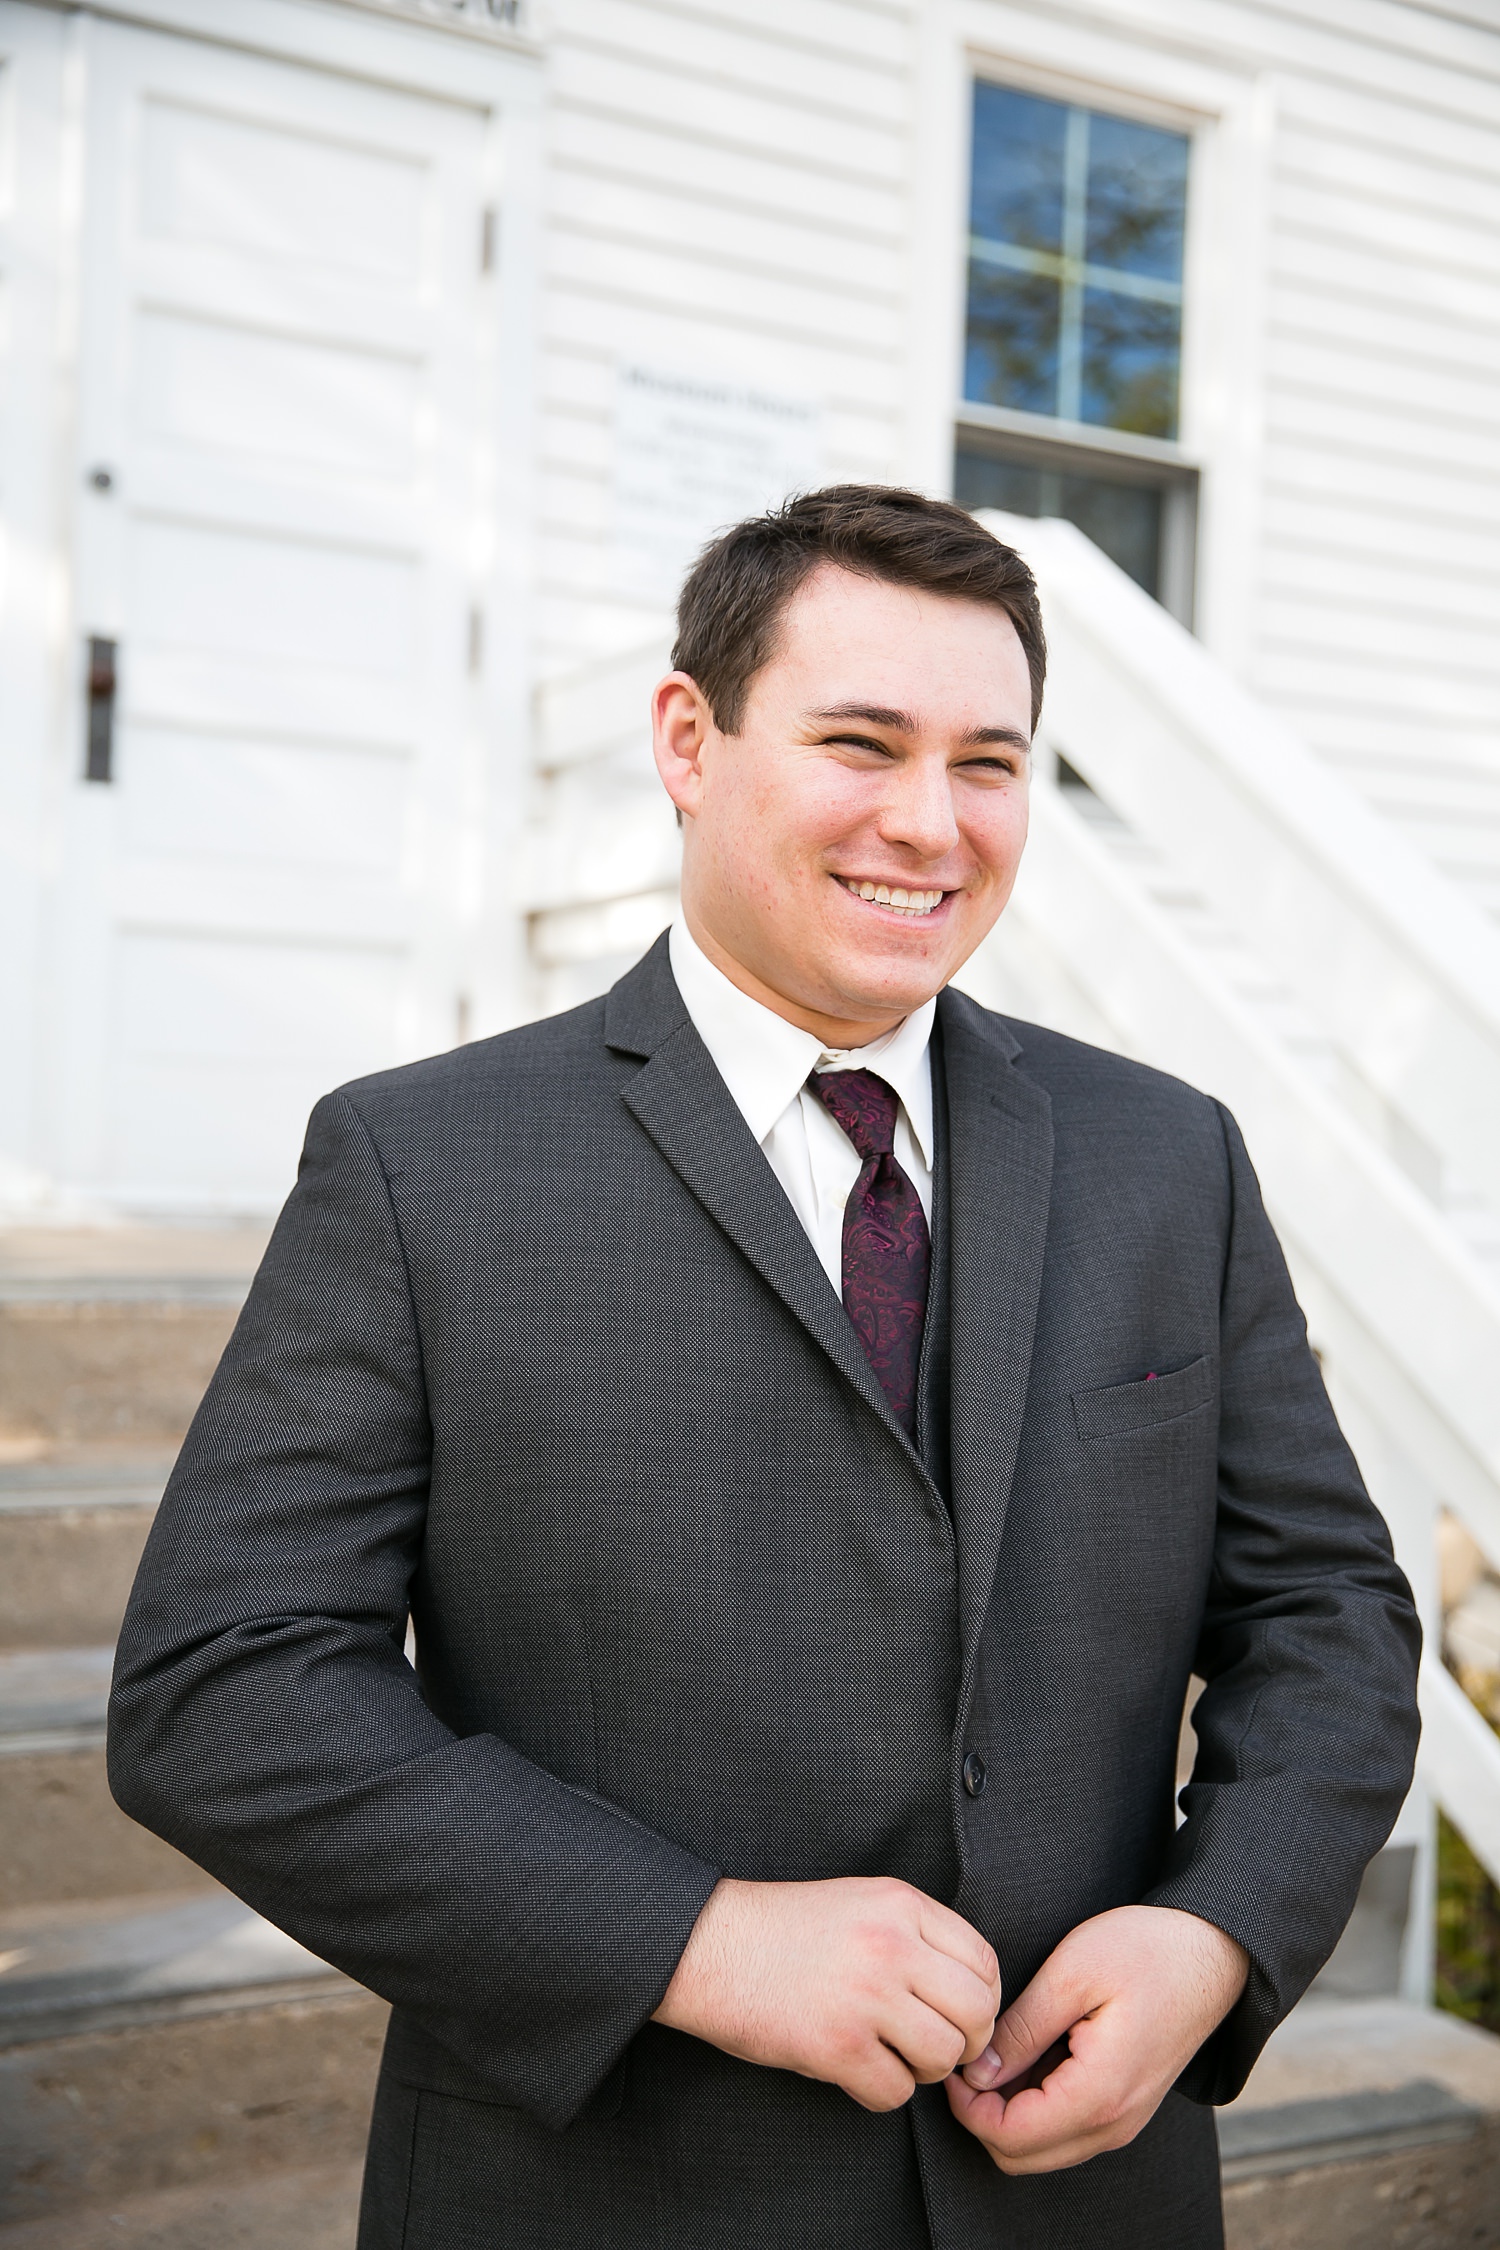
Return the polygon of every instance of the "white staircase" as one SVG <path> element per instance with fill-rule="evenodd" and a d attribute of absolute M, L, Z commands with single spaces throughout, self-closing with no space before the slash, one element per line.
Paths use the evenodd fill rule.
<path fill-rule="evenodd" d="M 1421 1776 L 1393 1840 L 1417 1847 L 1401 1987 L 1418 2000 L 1431 1988 L 1432 1803 L 1438 1803 L 1500 1882 L 1500 1745 L 1438 1660 L 1437 1519 L 1445 1508 L 1464 1524 L 1500 1574 L 1500 933 L 1477 892 L 1455 880 L 1236 685 L 1193 639 L 1069 524 L 985 515 L 983 522 L 1026 554 L 1038 573 L 1052 654 L 1038 750 L 1031 840 L 1011 907 L 959 981 L 982 1001 L 1137 1056 L 1219 1094 L 1241 1119 L 1338 1407 L 1416 1590 L 1428 1635 Z M 646 701 L 667 657 L 655 642 L 544 688 L 537 702 L 537 753 L 542 785 L 530 924 L 540 1005 L 558 1007 L 606 985 L 670 918 L 677 836 L 650 767 Z"/>

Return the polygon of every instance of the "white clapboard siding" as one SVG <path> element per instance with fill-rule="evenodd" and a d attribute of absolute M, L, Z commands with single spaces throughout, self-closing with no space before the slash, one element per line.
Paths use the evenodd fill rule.
<path fill-rule="evenodd" d="M 751 9 L 740 0 L 557 0 L 549 33 L 551 96 L 538 495 L 537 672 L 552 678 L 664 628 L 659 601 L 618 582 L 612 547 L 616 372 L 625 363 L 732 379 L 820 404 L 827 475 L 887 479 L 897 473 L 906 381 L 911 113 L 914 101 L 911 8 L 894 0 L 773 0 Z"/>
<path fill-rule="evenodd" d="M 1268 338 L 1267 362 L 1274 385 L 1303 395 L 1357 406 L 1364 413 L 1422 418 L 1441 415 L 1445 430 L 1477 461 L 1476 446 L 1493 448 L 1493 375 L 1477 354 L 1469 364 L 1437 364 L 1430 355 L 1382 350 L 1355 357 L 1328 338 L 1285 323 Z"/>
<path fill-rule="evenodd" d="M 686 284 L 699 317 L 829 351 L 849 346 L 895 356 L 901 346 L 902 314 L 895 292 L 877 296 L 866 289 L 797 279 L 753 258 L 699 254 L 684 245 L 659 246 L 557 224 L 550 231 L 550 277 L 555 287 L 588 292 L 600 300 L 676 311 Z"/>
<path fill-rule="evenodd" d="M 1250 683 L 1485 911 L 1500 907 L 1500 666 L 1493 633 L 1500 586 L 1500 246 L 1500 21 L 1459 21 L 1444 12 L 1343 0 L 1299 14 L 1237 10 L 1256 25 L 1255 49 L 1274 67 L 1277 123 L 1269 229 L 1260 590 Z"/>
<path fill-rule="evenodd" d="M 873 55 L 862 40 L 847 35 L 838 44 L 813 42 L 795 35 L 789 26 L 771 32 L 755 9 L 704 11 L 691 7 L 662 7 L 653 0 L 572 0 L 555 34 L 556 53 L 584 53 L 662 70 L 666 77 L 717 83 L 744 96 L 759 95 L 817 113 L 820 129 L 826 122 L 845 121 L 864 131 L 886 125 L 901 133 L 907 97 L 905 58 Z"/>
<path fill-rule="evenodd" d="M 1308 552 L 1338 558 L 1340 568 L 1401 569 L 1415 582 L 1441 575 L 1451 582 L 1480 585 L 1500 579 L 1500 518 L 1493 509 L 1489 521 L 1481 509 L 1469 523 L 1447 514 L 1440 519 L 1408 512 L 1404 519 L 1389 510 L 1371 510 L 1357 530 L 1340 512 L 1331 513 L 1322 492 L 1279 486 L 1265 490 L 1262 501 L 1262 531 L 1283 557 Z"/>
<path fill-rule="evenodd" d="M 691 7 L 676 10 L 707 24 L 722 24 L 747 35 L 774 41 L 779 49 L 803 49 L 842 61 L 854 45 L 863 61 L 871 65 L 882 63 L 904 70 L 909 63 L 909 0 L 758 0 L 748 9 L 744 0 L 694 0 Z"/>
<path fill-rule="evenodd" d="M 822 164 L 877 184 L 887 177 L 893 149 L 900 151 L 900 130 L 839 103 L 822 108 L 811 97 L 798 98 L 803 59 L 789 53 L 787 74 L 782 86 L 745 87 L 728 74 L 639 61 L 612 43 L 576 43 L 569 38 L 567 26 L 593 0 L 568 0 L 560 9 L 554 56 L 555 100 L 650 122 L 663 130 L 680 130 L 686 113 L 699 133 L 744 149 L 779 153 L 789 159 L 806 158 L 810 142 Z"/>
<path fill-rule="evenodd" d="M 834 232 L 858 240 L 899 241 L 904 223 L 902 181 L 851 173 L 828 162 L 820 146 L 809 147 L 794 164 L 773 150 L 729 144 L 698 128 L 691 118 L 680 121 L 677 131 L 664 135 L 656 123 L 589 102 L 575 94 L 559 100 L 550 113 L 549 137 L 554 160 L 554 185 L 570 166 L 624 179 L 657 182 L 697 205 L 748 216 L 758 212 L 785 215 L 814 232 Z"/>
<path fill-rule="evenodd" d="M 889 242 L 855 235 L 849 229 L 817 226 L 793 215 L 745 209 L 734 214 L 734 254 L 726 252 L 726 210 L 718 199 L 684 196 L 678 187 L 630 181 L 617 174 L 582 165 L 555 176 L 549 214 L 554 228 L 605 243 L 630 243 L 704 261 L 710 268 L 744 272 L 830 293 L 836 299 L 898 307 L 903 301 L 891 264 Z"/>

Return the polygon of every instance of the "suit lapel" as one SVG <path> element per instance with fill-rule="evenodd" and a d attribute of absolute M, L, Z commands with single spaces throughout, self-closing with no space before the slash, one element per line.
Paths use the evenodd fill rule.
<path fill-rule="evenodd" d="M 951 1489 L 959 1559 L 959 1594 L 963 1657 L 962 1717 L 971 1691 L 979 1636 L 994 1581 L 1025 1405 L 1047 1230 L 1053 1143 L 1049 1097 L 1013 1065 L 1018 1048 L 1003 1023 L 962 996 L 947 991 L 939 1002 L 949 1113 L 950 1210 Z"/>
<path fill-rule="evenodd" d="M 669 1164 L 856 1391 L 874 1410 L 920 1469 L 920 1460 L 893 1414 L 850 1321 L 795 1213 L 695 1029 L 678 992 L 663 937 L 641 963 L 610 992 L 606 1006 L 606 1039 L 615 1050 L 646 1057 L 644 1068 L 623 1088 L 623 1100 Z"/>

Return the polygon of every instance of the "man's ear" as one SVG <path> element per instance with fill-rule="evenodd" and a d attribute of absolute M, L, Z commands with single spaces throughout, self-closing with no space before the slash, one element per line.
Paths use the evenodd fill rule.
<path fill-rule="evenodd" d="M 679 821 L 697 814 L 703 786 L 702 754 L 706 741 L 716 732 L 711 711 L 700 689 L 688 674 L 675 670 L 659 683 L 652 697 L 653 754 L 663 785 L 677 809 Z"/>

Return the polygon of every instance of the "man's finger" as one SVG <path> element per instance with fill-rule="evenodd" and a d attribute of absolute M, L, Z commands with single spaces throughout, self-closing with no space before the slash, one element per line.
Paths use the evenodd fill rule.
<path fill-rule="evenodd" d="M 1007 2175 L 1017 2177 L 1047 2174 L 1081 2164 L 1100 2154 L 1118 2147 L 1134 2134 L 1134 2126 L 1123 2132 L 1117 2125 L 1093 2127 L 1087 2132 L 1055 2144 L 1051 2143 L 1018 2153 L 980 2129 L 972 2120 L 962 2120 L 981 2142 L 993 2163 Z M 962 2082 L 955 2079 L 946 2082 L 951 2086 Z M 997 2097 L 976 2097 L 983 2101 Z"/>
<path fill-rule="evenodd" d="M 992 1946 L 973 1925 L 941 1903 L 924 1896 L 922 1900 L 919 1927 L 922 1938 L 933 1949 L 960 1963 L 985 1983 L 995 1985 L 998 2006 L 999 1986 L 998 1961 Z"/>
<path fill-rule="evenodd" d="M 974 2091 L 960 2074 L 949 2081 L 950 2102 L 957 2116 L 1005 2163 L 1045 2158 L 1049 2166 L 1077 2161 L 1101 2144 L 1109 2126 L 1101 2116 L 1101 2091 L 1096 2077 L 1071 2055 L 1054 2070 L 1043 2085 L 1012 2094 Z M 1076 2145 L 1080 2149 L 1077 2157 L 1065 2153 Z"/>
<path fill-rule="evenodd" d="M 1048 1961 L 997 2022 L 986 2052 L 964 2069 L 969 2084 L 977 2090 L 1003 2089 L 1006 2082 L 1021 2076 L 1056 2043 L 1063 2040 L 1091 2004 L 1075 1979 Z"/>
<path fill-rule="evenodd" d="M 862 2107 L 875 2112 L 889 2112 L 903 2106 L 915 2090 L 915 2078 L 901 2055 L 884 2043 L 876 2041 L 858 2066 L 837 2082 Z"/>
<path fill-rule="evenodd" d="M 959 2033 L 963 2046 L 952 2067 L 981 2055 L 992 2035 L 998 2002 L 997 1984 L 984 1981 L 952 1957 L 927 1948 L 914 1967 L 910 1987 L 914 1997 L 944 2017 Z"/>
<path fill-rule="evenodd" d="M 998 2167 L 1012 2177 L 1060 2170 L 1085 2161 L 1116 2142 L 1111 2130 L 1098 2126 L 1056 2144 L 1016 2153 L 1005 2142 L 1001 2112 L 1009 2106 L 1000 2095 L 974 2093 L 957 2074 L 945 2083 L 950 2105 L 958 2121 L 979 2140 Z"/>
<path fill-rule="evenodd" d="M 919 2083 L 940 2083 L 952 2074 L 959 2062 L 964 2034 L 945 2014 L 932 2008 L 909 1992 L 893 1999 L 881 2017 L 880 2036 L 896 2052 Z"/>

